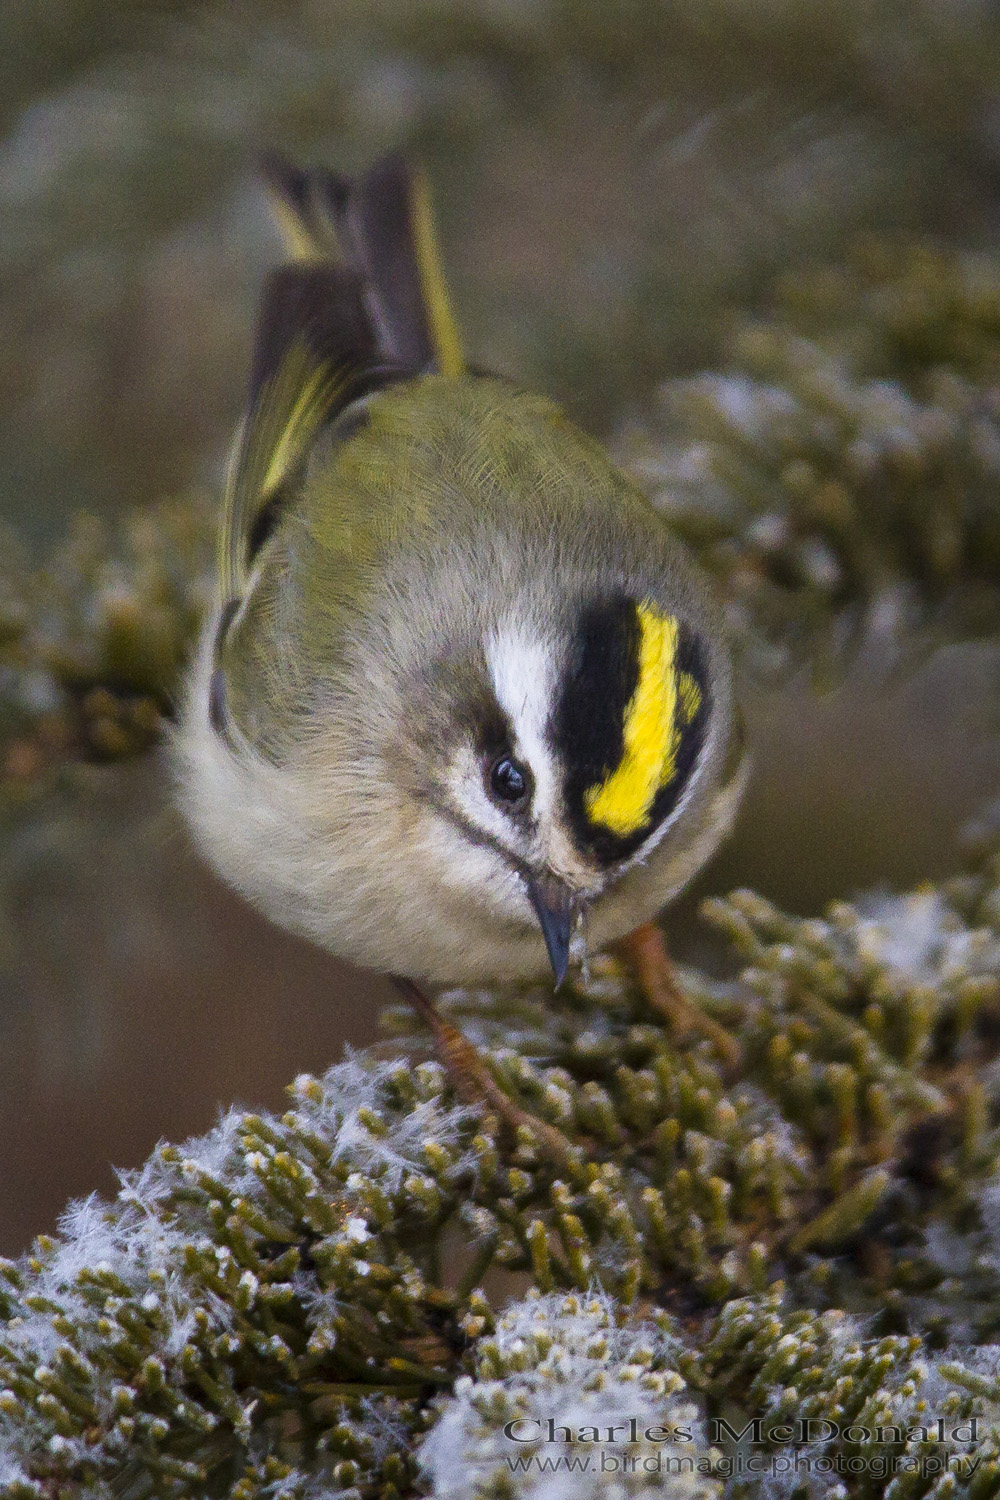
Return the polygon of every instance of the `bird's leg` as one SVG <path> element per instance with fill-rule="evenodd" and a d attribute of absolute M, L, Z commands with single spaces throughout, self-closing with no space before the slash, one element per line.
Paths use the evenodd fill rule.
<path fill-rule="evenodd" d="M 639 986 L 653 1008 L 669 1022 L 679 1035 L 694 1031 L 710 1039 L 730 1069 L 737 1069 L 743 1060 L 739 1043 L 724 1027 L 703 1012 L 684 992 L 679 983 L 660 928 L 653 923 L 645 923 L 616 943 L 617 950 L 632 971 Z"/>
<path fill-rule="evenodd" d="M 486 1106 L 516 1135 L 521 1126 L 525 1128 L 553 1155 L 564 1162 L 572 1150 L 571 1142 L 555 1127 L 519 1107 L 498 1085 L 475 1046 L 453 1025 L 442 1017 L 428 996 L 410 979 L 394 976 L 393 983 L 431 1030 L 436 1050 L 457 1094 L 465 1103 Z"/>

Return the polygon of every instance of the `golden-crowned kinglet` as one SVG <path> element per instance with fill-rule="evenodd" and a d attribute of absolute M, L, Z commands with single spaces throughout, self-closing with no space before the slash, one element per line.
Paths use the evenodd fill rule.
<path fill-rule="evenodd" d="M 184 807 L 201 847 L 218 870 L 275 921 L 364 966 L 432 985 L 483 983 L 565 973 L 584 913 L 587 943 L 599 948 L 645 924 L 688 883 L 730 826 L 742 785 L 730 665 L 720 613 L 698 569 L 647 500 L 551 401 L 464 366 L 436 251 L 423 179 L 392 156 L 355 181 L 272 163 L 268 173 L 294 258 L 271 274 L 263 298 L 247 413 L 236 441 L 226 487 L 216 607 L 205 628 L 176 741 Z"/>

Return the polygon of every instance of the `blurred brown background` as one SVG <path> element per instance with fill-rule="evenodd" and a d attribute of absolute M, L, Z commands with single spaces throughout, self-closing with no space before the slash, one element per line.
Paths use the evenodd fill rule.
<path fill-rule="evenodd" d="M 393 144 L 419 151 L 429 166 L 471 356 L 555 394 L 595 430 L 611 439 L 666 376 L 712 366 L 729 313 L 762 297 L 778 269 L 838 250 L 858 227 L 911 230 L 969 246 L 994 244 L 1000 176 L 1000 48 L 991 5 L 869 4 L 534 4 L 519 0 L 134 5 L 18 0 L 0 18 L 0 512 L 42 557 L 80 506 L 106 514 L 202 483 L 216 484 L 242 397 L 257 285 L 280 250 L 255 178 L 254 161 L 266 147 L 352 169 Z M 230 1101 L 276 1106 L 295 1072 L 325 1068 L 345 1046 L 376 1040 L 383 981 L 359 975 L 268 927 L 201 868 L 172 810 L 164 755 L 118 767 L 87 767 L 51 798 L 6 809 L 0 856 L 0 1250 L 15 1251 L 53 1223 L 68 1196 L 114 1186 L 110 1164 L 136 1165 L 158 1139 L 202 1131 Z M 746 883 L 801 912 L 875 882 L 905 885 L 955 867 L 959 824 L 1000 787 L 999 658 L 991 646 L 943 650 L 911 676 L 889 679 L 861 660 L 843 687 L 819 699 L 806 682 L 743 687 L 756 770 L 737 835 L 671 920 L 680 952 L 701 949 L 694 910 L 700 894 Z"/>

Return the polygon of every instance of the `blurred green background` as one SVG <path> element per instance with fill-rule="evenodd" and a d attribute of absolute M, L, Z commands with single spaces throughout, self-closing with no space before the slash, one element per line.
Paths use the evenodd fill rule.
<path fill-rule="evenodd" d="M 243 395 L 258 284 L 281 252 L 254 169 L 266 148 L 350 170 L 399 144 L 421 155 L 431 174 L 446 257 L 471 357 L 559 397 L 579 420 L 616 445 L 649 414 L 661 381 L 724 365 L 733 318 L 766 304 L 777 275 L 818 260 L 838 263 L 860 230 L 993 254 L 1000 206 L 1000 12 L 993 2 L 891 3 L 887 0 L 562 0 L 411 0 L 140 4 L 132 0 L 7 0 L 0 17 L 0 513 L 35 560 L 47 557 L 80 507 L 104 516 L 217 484 Z M 138 1164 L 159 1137 L 201 1132 L 230 1101 L 276 1106 L 295 1071 L 324 1068 L 351 1042 L 374 1040 L 385 987 L 270 929 L 201 867 L 171 807 L 165 756 L 156 752 L 123 765 L 83 765 L 42 795 L 11 800 L 0 846 L 0 1251 L 15 1251 L 52 1224 L 68 1196 L 113 1185 L 110 1164 Z M 1000 657 L 990 642 L 947 647 L 905 673 L 860 654 L 836 689 L 819 697 L 802 674 L 742 683 L 756 770 L 737 835 L 670 920 L 681 953 L 702 952 L 694 906 L 703 893 L 746 883 L 799 912 L 871 883 L 905 884 L 952 869 L 959 825 L 1000 788 Z"/>

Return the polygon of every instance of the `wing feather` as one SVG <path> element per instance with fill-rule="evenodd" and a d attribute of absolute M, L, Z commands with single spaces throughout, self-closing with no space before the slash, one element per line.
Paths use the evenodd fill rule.
<path fill-rule="evenodd" d="M 249 405 L 234 446 L 224 496 L 220 568 L 223 601 L 243 595 L 254 558 L 268 532 L 261 521 L 277 519 L 283 494 L 305 458 L 320 429 L 358 392 L 376 361 L 375 337 L 365 309 L 360 279 L 349 269 L 321 263 L 292 263 L 273 272 L 265 285 L 252 368 Z"/>
<path fill-rule="evenodd" d="M 424 178 L 396 154 L 385 157 L 356 180 L 296 167 L 275 156 L 264 162 L 264 173 L 291 260 L 270 275 L 264 287 L 252 368 L 248 409 L 236 439 L 226 482 L 220 552 L 221 602 L 243 598 L 258 554 L 277 522 L 319 432 L 354 398 L 396 380 L 432 370 L 455 376 L 463 371 L 459 340 L 438 255 L 428 191 Z"/>

